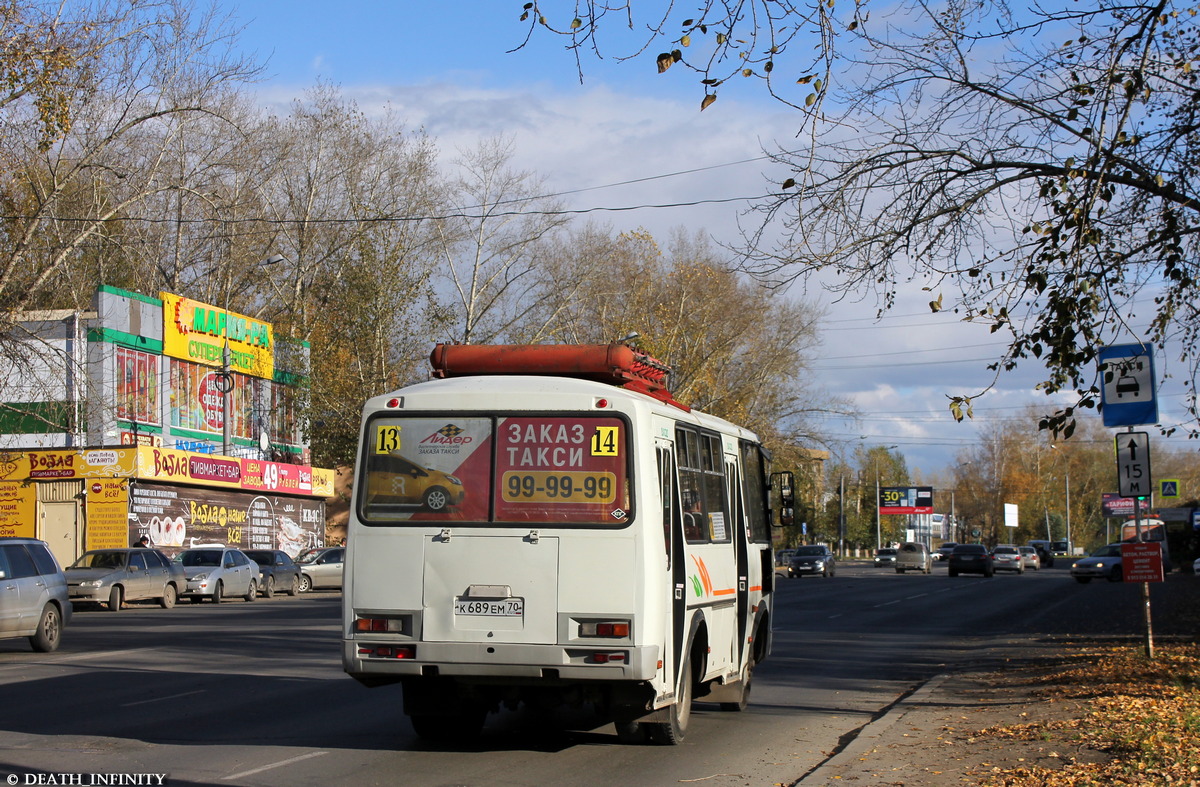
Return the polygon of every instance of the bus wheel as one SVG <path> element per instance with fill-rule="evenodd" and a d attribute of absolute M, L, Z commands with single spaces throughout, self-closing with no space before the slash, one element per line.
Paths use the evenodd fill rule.
<path fill-rule="evenodd" d="M 750 658 L 744 668 L 740 681 L 740 694 L 738 700 L 733 702 L 723 702 L 719 704 L 722 711 L 739 712 L 744 711 L 749 703 L 751 691 L 753 671 L 755 664 L 753 658 Z"/>
<path fill-rule="evenodd" d="M 650 740 L 659 745 L 678 745 L 684 741 L 690 717 L 693 690 L 692 669 L 692 660 L 689 654 L 682 667 L 679 685 L 676 696 L 676 701 L 669 709 L 669 720 L 664 722 L 649 722 L 645 724 Z"/>
<path fill-rule="evenodd" d="M 645 725 L 635 720 L 633 721 L 620 721 L 614 722 L 616 732 L 619 742 L 626 744 L 641 744 L 646 742 L 647 738 L 647 732 Z"/>
<path fill-rule="evenodd" d="M 486 709 L 481 707 L 467 707 L 450 714 L 410 714 L 409 718 L 414 730 L 420 738 L 432 741 L 450 743 L 476 739 L 480 735 L 486 716 Z"/>

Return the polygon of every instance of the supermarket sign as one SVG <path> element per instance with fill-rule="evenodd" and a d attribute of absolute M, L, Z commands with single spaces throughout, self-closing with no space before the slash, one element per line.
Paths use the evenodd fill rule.
<path fill-rule="evenodd" d="M 271 324 L 221 308 L 163 291 L 160 295 L 163 302 L 163 353 L 169 356 L 211 367 L 223 366 L 225 348 L 229 350 L 229 371 L 272 380 L 274 372 L 273 331 Z"/>

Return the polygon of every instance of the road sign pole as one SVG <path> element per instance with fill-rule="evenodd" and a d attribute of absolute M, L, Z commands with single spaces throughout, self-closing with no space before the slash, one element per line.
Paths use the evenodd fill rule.
<path fill-rule="evenodd" d="M 1148 660 L 1154 660 L 1155 656 L 1152 625 L 1152 615 L 1149 582 L 1144 581 L 1139 583 L 1141 587 L 1141 596 L 1143 611 L 1145 634 L 1145 655 Z M 1134 506 L 1135 532 L 1137 542 L 1143 542 L 1143 536 L 1140 497 L 1134 497 Z M 1129 426 L 1128 432 L 1133 433 L 1133 428 Z M 1148 454 L 1149 446 L 1147 441 L 1146 449 Z"/>

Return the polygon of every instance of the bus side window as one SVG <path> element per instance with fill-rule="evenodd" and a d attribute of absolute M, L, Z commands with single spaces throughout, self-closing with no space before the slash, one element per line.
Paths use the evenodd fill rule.
<path fill-rule="evenodd" d="M 673 493 L 674 469 L 670 452 L 665 448 L 660 447 L 657 451 L 658 472 L 661 504 L 661 511 L 665 551 L 668 557 L 668 566 L 669 568 L 671 538 L 671 530 L 674 514 L 674 497 Z"/>
<path fill-rule="evenodd" d="M 708 541 L 708 529 L 705 525 L 706 517 L 703 507 L 700 489 L 695 483 L 695 471 L 681 470 L 681 474 L 683 478 L 682 489 L 683 526 L 685 538 L 690 543 L 700 543 Z"/>
<path fill-rule="evenodd" d="M 751 541 L 758 543 L 770 543 L 771 536 L 767 497 L 768 480 L 765 466 L 766 459 L 760 446 L 743 440 L 740 445 L 743 468 L 742 475 L 744 497 Z"/>

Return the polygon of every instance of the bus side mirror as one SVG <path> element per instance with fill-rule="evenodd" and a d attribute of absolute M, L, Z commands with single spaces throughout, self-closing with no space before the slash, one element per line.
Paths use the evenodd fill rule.
<path fill-rule="evenodd" d="M 779 517 L 776 526 L 785 527 L 792 525 L 794 521 L 795 493 L 794 474 L 789 471 L 783 471 L 770 474 L 771 492 L 778 495 Z M 771 508 L 773 514 L 776 507 L 773 502 Z M 772 518 L 773 524 L 775 520 L 774 514 Z"/>

